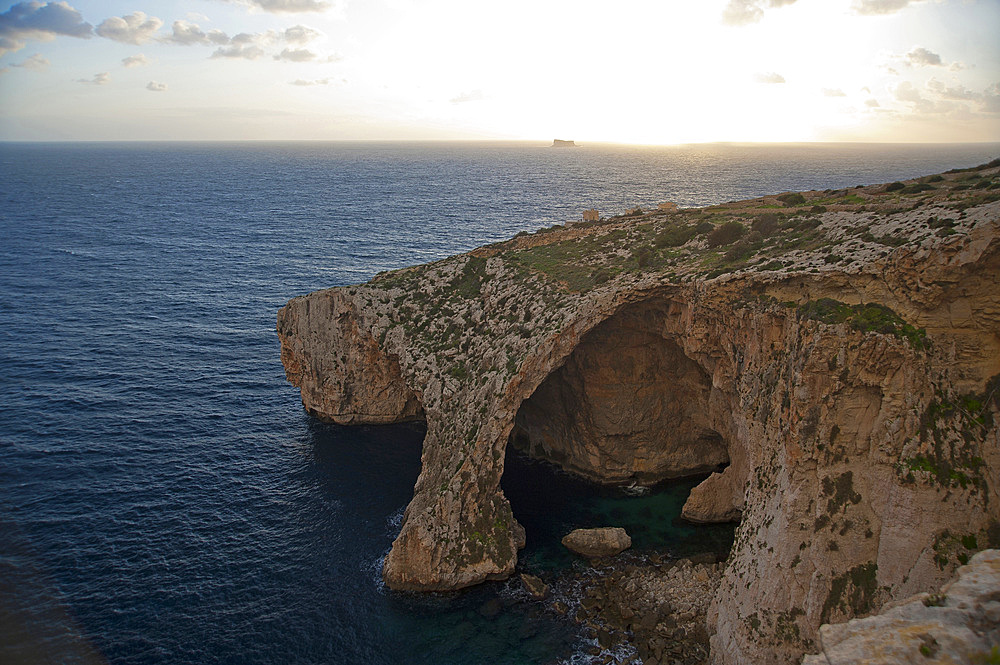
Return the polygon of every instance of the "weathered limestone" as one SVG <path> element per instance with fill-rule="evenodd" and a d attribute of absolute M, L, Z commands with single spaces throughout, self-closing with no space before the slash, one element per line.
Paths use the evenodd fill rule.
<path fill-rule="evenodd" d="M 958 569 L 957 579 L 947 584 L 936 594 L 920 593 L 909 599 L 887 605 L 879 614 L 838 624 L 824 624 L 819 631 L 820 654 L 805 656 L 801 665 L 908 665 L 914 663 L 938 664 L 987 662 L 1000 646 L 1000 550 L 987 550 L 976 554 L 968 564 Z"/>
<path fill-rule="evenodd" d="M 525 536 L 499 486 L 506 446 L 512 436 L 533 453 L 600 482 L 642 482 L 729 465 L 693 490 L 684 515 L 695 521 L 742 519 L 708 617 L 713 663 L 792 663 L 817 646 L 818 626 L 872 613 L 885 604 L 937 586 L 974 550 L 1000 538 L 1000 301 L 1000 204 L 961 184 L 959 175 L 945 175 L 937 191 L 908 197 L 871 188 L 850 190 L 866 204 L 825 204 L 829 211 L 807 214 L 812 201 L 828 201 L 830 193 L 806 193 L 803 211 L 791 209 L 773 236 L 749 239 L 747 247 L 714 248 L 695 230 L 704 215 L 682 211 L 531 235 L 417 268 L 380 275 L 369 284 L 322 291 L 293 300 L 279 312 L 278 328 L 286 370 L 311 414 L 337 422 L 390 422 L 422 417 L 428 422 L 420 475 L 383 572 L 390 587 L 413 590 L 453 589 L 511 575 Z M 710 216 L 739 220 L 771 212 L 761 200 L 714 208 Z M 997 167 L 977 172 L 988 184 Z"/>
<path fill-rule="evenodd" d="M 612 557 L 631 547 L 632 541 L 624 529 L 619 527 L 599 527 L 601 528 L 578 529 L 574 530 L 562 538 L 562 544 L 571 551 L 582 556 L 590 558 Z"/>

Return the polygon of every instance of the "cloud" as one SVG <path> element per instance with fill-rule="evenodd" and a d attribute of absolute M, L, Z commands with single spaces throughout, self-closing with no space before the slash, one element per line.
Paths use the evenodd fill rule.
<path fill-rule="evenodd" d="M 905 8 L 909 5 L 921 1 L 919 0 L 855 0 L 852 6 L 855 13 L 863 15 L 883 15 L 895 13 Z"/>
<path fill-rule="evenodd" d="M 994 84 L 980 93 L 969 89 L 960 84 L 949 86 L 933 78 L 926 85 L 926 89 L 940 100 L 944 100 L 944 104 L 959 102 L 969 102 L 978 106 L 981 111 L 989 113 L 995 113 L 1000 112 L 1000 83 Z"/>
<path fill-rule="evenodd" d="M 453 104 L 457 104 L 476 101 L 481 101 L 487 98 L 481 89 L 476 89 L 471 91 L 463 92 L 449 101 Z"/>
<path fill-rule="evenodd" d="M 736 26 L 746 25 L 759 22 L 763 17 L 765 7 L 775 8 L 793 4 L 797 0 L 730 0 L 723 12 L 722 19 L 725 24 Z"/>
<path fill-rule="evenodd" d="M 843 90 L 839 89 L 823 88 L 822 91 L 823 95 L 827 97 L 846 97 L 846 94 Z"/>
<path fill-rule="evenodd" d="M 282 34 L 284 40 L 291 44 L 305 44 L 322 36 L 321 32 L 303 25 L 297 25 L 286 29 Z"/>
<path fill-rule="evenodd" d="M 183 20 L 176 20 L 172 25 L 172 33 L 161 40 L 166 43 L 181 45 L 222 45 L 227 44 L 231 41 L 223 31 L 213 29 L 206 33 L 196 24 Z"/>
<path fill-rule="evenodd" d="M 756 82 L 764 84 L 782 84 L 786 82 L 785 78 L 781 75 L 775 72 L 768 73 L 760 73 L 755 76 Z"/>
<path fill-rule="evenodd" d="M 150 81 L 146 87 L 147 90 L 155 92 L 163 92 L 167 90 L 167 84 L 159 82 L 154 81 Z"/>
<path fill-rule="evenodd" d="M 278 13 L 317 12 L 328 10 L 336 4 L 330 0 L 227 0 L 227 1 L 257 9 L 269 12 Z"/>
<path fill-rule="evenodd" d="M 875 98 L 870 98 L 865 101 L 865 105 L 869 108 L 879 108 L 880 106 L 879 102 Z"/>
<path fill-rule="evenodd" d="M 142 66 L 149 64 L 149 62 L 145 55 L 141 54 L 136 54 L 122 59 L 123 66 L 127 68 Z"/>
<path fill-rule="evenodd" d="M 307 62 L 316 60 L 319 56 L 308 49 L 293 49 L 285 48 L 280 54 L 273 56 L 275 60 L 283 60 L 293 62 Z"/>
<path fill-rule="evenodd" d="M 11 66 L 22 68 L 32 71 L 45 71 L 51 63 L 38 52 L 25 60 L 18 63 L 11 63 Z"/>
<path fill-rule="evenodd" d="M 96 73 L 92 79 L 77 79 L 77 82 L 84 84 L 93 85 L 102 85 L 107 84 L 110 80 L 110 76 L 108 72 Z"/>
<path fill-rule="evenodd" d="M 1000 114 L 1000 83 L 996 83 L 987 88 L 981 101 L 981 110 L 988 113 L 996 113 Z"/>
<path fill-rule="evenodd" d="M 28 2 L 20 2 L 11 6 L 8 10 L 0 15 L 0 55 L 22 49 L 29 40 L 49 41 L 60 35 L 82 38 L 89 38 L 93 33 L 93 26 L 83 21 L 81 13 L 65 2 L 51 2 L 45 3 L 33 0 Z"/>
<path fill-rule="evenodd" d="M 301 79 L 297 79 L 289 83 L 292 85 L 299 86 L 308 86 L 327 85 L 331 82 L 329 78 L 325 78 L 321 79 L 309 80 Z"/>
<path fill-rule="evenodd" d="M 942 61 L 941 56 L 923 47 L 917 47 L 905 55 L 907 64 L 914 66 L 942 66 Z"/>
<path fill-rule="evenodd" d="M 239 33 L 229 40 L 229 45 L 218 49 L 211 55 L 212 59 L 225 58 L 256 60 L 265 55 L 264 47 L 273 43 L 279 35 L 273 31 L 268 31 L 263 33 Z"/>
<path fill-rule="evenodd" d="M 147 17 L 142 11 L 137 11 L 127 16 L 119 17 L 110 17 L 101 22 L 97 27 L 95 31 L 97 35 L 119 42 L 138 45 L 149 41 L 163 24 L 162 20 L 156 17 Z"/>

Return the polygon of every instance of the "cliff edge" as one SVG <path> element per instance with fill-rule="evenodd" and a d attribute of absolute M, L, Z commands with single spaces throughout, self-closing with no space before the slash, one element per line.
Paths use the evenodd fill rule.
<path fill-rule="evenodd" d="M 684 516 L 701 522 L 741 520 L 708 616 L 713 663 L 792 663 L 816 648 L 819 626 L 873 613 L 885 604 L 939 586 L 979 548 L 1000 545 L 1000 162 L 987 165 L 902 183 L 786 194 L 698 209 L 669 211 L 554 227 L 422 266 L 380 274 L 367 284 L 324 290 L 290 300 L 277 314 L 282 361 L 309 414 L 336 423 L 381 423 L 426 419 L 421 473 L 383 572 L 387 585 L 402 590 L 454 589 L 511 575 L 525 536 L 499 486 L 508 443 L 599 483 L 654 483 L 664 478 L 715 471 L 691 493 Z"/>

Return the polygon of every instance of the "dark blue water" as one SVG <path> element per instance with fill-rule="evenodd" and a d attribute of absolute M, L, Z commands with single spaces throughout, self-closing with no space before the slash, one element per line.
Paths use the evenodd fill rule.
<path fill-rule="evenodd" d="M 318 288 L 364 281 L 379 271 L 434 259 L 579 215 L 583 208 L 597 207 L 605 214 L 668 199 L 693 206 L 789 190 L 883 182 L 982 163 L 1000 154 L 999 146 L 701 147 L 652 149 L 604 146 L 559 150 L 516 144 L 431 145 L 325 144 L 0 144 L 0 658 L 48 652 L 57 662 L 166 663 L 520 663 L 565 660 L 581 648 L 574 626 L 521 600 L 515 585 L 493 584 L 467 593 L 428 597 L 397 595 L 382 588 L 377 572 L 419 471 L 420 427 L 340 428 L 320 424 L 304 416 L 296 392 L 284 380 L 274 328 L 275 311 L 289 298 Z M 535 496 L 517 479 L 551 471 L 528 464 L 505 480 L 518 515 L 530 528 L 526 564 L 550 575 L 571 563 L 552 543 L 561 528 L 591 520 L 618 519 L 637 533 L 637 543 L 682 554 L 699 537 L 672 522 L 687 487 L 635 499 L 552 481 L 564 493 Z M 499 615 L 482 607 L 497 596 L 503 600 Z"/>

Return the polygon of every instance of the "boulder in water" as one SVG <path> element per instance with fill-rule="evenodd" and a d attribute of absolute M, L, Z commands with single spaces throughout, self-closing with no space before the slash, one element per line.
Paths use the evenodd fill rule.
<path fill-rule="evenodd" d="M 603 528 L 576 529 L 562 539 L 562 544 L 574 553 L 590 558 L 613 557 L 631 546 L 631 539 L 623 528 L 617 527 L 601 527 Z"/>

